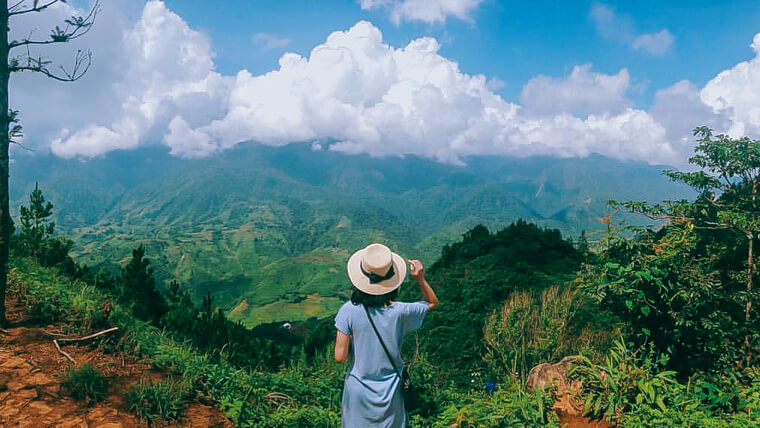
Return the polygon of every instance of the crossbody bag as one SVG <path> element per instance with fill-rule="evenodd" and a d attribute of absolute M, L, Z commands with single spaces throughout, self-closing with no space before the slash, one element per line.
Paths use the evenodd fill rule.
<path fill-rule="evenodd" d="M 405 366 L 400 372 L 376 327 L 367 307 L 363 305 L 369 321 L 388 359 L 393 367 L 401 382 L 401 391 L 407 413 L 412 413 L 413 411 L 418 409 L 419 401 L 418 392 L 414 387 L 408 371 Z"/>

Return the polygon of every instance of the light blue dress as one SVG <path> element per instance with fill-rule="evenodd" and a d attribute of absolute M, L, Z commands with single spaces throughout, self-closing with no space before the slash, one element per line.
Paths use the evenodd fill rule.
<path fill-rule="evenodd" d="M 351 337 L 351 354 L 342 397 L 342 427 L 347 428 L 370 427 L 404 428 L 408 426 L 400 386 L 400 380 L 382 348 L 368 320 L 363 306 L 347 302 L 340 309 L 335 319 L 335 325 L 338 330 Z M 423 320 L 428 308 L 428 302 L 407 303 L 403 302 L 395 302 L 390 306 L 370 309 L 370 314 L 397 367 L 401 370 L 404 365 L 400 353 L 401 344 L 405 335 L 421 327 Z"/>

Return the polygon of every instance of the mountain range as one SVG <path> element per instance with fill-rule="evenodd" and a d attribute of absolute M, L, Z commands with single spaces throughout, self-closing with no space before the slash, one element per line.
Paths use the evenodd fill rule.
<path fill-rule="evenodd" d="M 448 165 L 412 156 L 380 158 L 318 150 L 306 143 L 273 147 L 248 142 L 214 157 L 202 159 L 180 159 L 169 155 L 162 147 L 116 152 L 87 161 L 21 153 L 13 158 L 11 181 L 12 216 L 37 182 L 55 207 L 58 232 L 74 239 L 77 261 L 116 272 L 139 243 L 145 245 L 161 282 L 177 279 L 199 299 L 211 291 L 231 318 L 252 326 L 265 322 L 302 319 L 333 313 L 350 292 L 343 265 L 350 253 L 372 241 L 381 241 L 407 256 L 434 262 L 442 247 L 478 223 L 497 229 L 519 218 L 561 230 L 567 236 L 576 237 L 584 230 L 592 240 L 602 227 L 599 218 L 610 213 L 605 202 L 610 199 L 658 201 L 692 196 L 688 189 L 662 176 L 663 167 L 593 155 L 584 158 L 518 157 L 472 157 L 463 159 L 464 165 Z"/>

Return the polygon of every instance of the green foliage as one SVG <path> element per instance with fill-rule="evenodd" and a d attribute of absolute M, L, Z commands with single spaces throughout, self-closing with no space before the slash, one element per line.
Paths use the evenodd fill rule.
<path fill-rule="evenodd" d="M 159 381 L 143 378 L 125 394 L 128 410 L 151 424 L 155 424 L 159 422 L 171 422 L 178 421 L 181 417 L 182 410 L 189 394 L 189 388 L 185 381 L 172 379 Z"/>
<path fill-rule="evenodd" d="M 526 391 L 519 380 L 534 364 L 582 352 L 570 376 L 583 382 L 578 397 L 592 414 L 623 426 L 755 426 L 760 405 L 760 378 L 755 369 L 731 373 L 736 361 L 749 354 L 744 340 L 756 338 L 760 319 L 746 308 L 758 297 L 746 287 L 755 279 L 751 251 L 756 240 L 743 234 L 755 226 L 753 188 L 756 142 L 717 137 L 704 130 L 694 163 L 704 168 L 703 175 L 670 173 L 671 177 L 693 186 L 699 193 L 696 202 L 678 201 L 654 207 L 638 203 L 624 204 L 631 210 L 671 220 L 658 230 L 634 229 L 624 237 L 608 236 L 604 250 L 595 255 L 583 233 L 574 247 L 555 230 L 520 221 L 494 234 L 485 226 L 475 226 L 457 243 L 444 247 L 440 259 L 430 268 L 430 279 L 442 301 L 404 351 L 422 397 L 424 409 L 413 418 L 418 426 L 557 426 L 552 393 Z M 118 325 L 124 335 L 103 345 L 110 352 L 138 353 L 177 380 L 156 383 L 145 379 L 129 392 L 128 405 L 151 423 L 178 419 L 185 402 L 200 394 L 214 400 L 239 427 L 337 426 L 345 367 L 334 362 L 329 348 L 335 331 L 330 319 L 311 320 L 305 343 L 277 343 L 230 320 L 224 310 L 235 304 L 234 320 L 260 319 L 255 307 L 277 301 L 305 308 L 303 294 L 313 289 L 337 302 L 341 297 L 339 278 L 347 251 L 374 239 L 396 240 L 403 251 L 449 240 L 449 234 L 476 222 L 468 213 L 482 213 L 490 227 L 527 210 L 552 208 L 538 204 L 526 209 L 503 205 L 509 200 L 502 184 L 457 188 L 462 194 L 432 179 L 424 191 L 456 194 L 454 207 L 435 219 L 430 213 L 441 208 L 435 195 L 421 202 L 418 189 L 406 189 L 396 177 L 368 183 L 386 193 L 366 191 L 363 203 L 337 208 L 341 192 L 352 194 L 369 184 L 346 167 L 336 184 L 324 171 L 288 168 L 251 179 L 267 192 L 243 198 L 226 172 L 204 180 L 173 182 L 203 192 L 204 186 L 219 191 L 201 205 L 181 191 L 163 200 L 160 209 L 143 200 L 133 204 L 146 214 L 146 229 L 166 231 L 145 240 L 159 270 L 145 258 L 146 246 L 137 248 L 117 279 L 102 270 L 95 273 L 68 259 L 69 241 L 45 238 L 37 257 L 49 270 L 28 259 L 14 260 L 13 287 L 38 316 L 67 321 L 74 331 L 105 323 Z M 134 248 L 133 236 L 113 219 L 89 231 L 86 250 L 94 260 L 121 261 L 123 248 Z M 301 178 L 330 186 L 337 198 L 326 201 L 300 187 Z M 381 202 L 394 209 L 407 197 L 388 190 L 396 184 L 416 200 L 407 213 L 376 208 Z M 425 230 L 409 230 L 405 218 L 432 218 Z M 609 337 L 621 327 L 626 337 L 608 350 Z M 416 287 L 402 288 L 403 300 L 418 299 Z M 586 263 L 578 279 L 582 293 L 574 293 L 580 262 Z M 482 381 L 494 381 L 496 392 L 486 392 Z M 157 279 L 169 284 L 163 301 Z M 548 224 L 565 224 L 564 213 Z M 108 250 L 96 250 L 105 235 Z M 735 159 L 734 150 L 745 154 L 746 159 Z M 184 214 L 167 217 L 166 209 Z M 270 183 L 287 183 L 287 191 Z"/>
<path fill-rule="evenodd" d="M 338 300 L 351 291 L 345 279 L 344 266 L 348 253 L 376 240 L 390 244 L 402 254 L 422 259 L 429 266 L 436 260 L 443 245 L 454 242 L 477 223 L 496 230 L 521 217 L 561 231 L 569 237 L 598 229 L 597 217 L 606 211 L 605 201 L 610 198 L 677 199 L 691 194 L 686 189 L 663 178 L 658 167 L 591 156 L 580 159 L 481 157 L 466 160 L 468 165 L 455 168 L 415 157 L 371 160 L 327 151 L 313 152 L 306 143 L 275 148 L 245 143 L 206 161 L 179 160 L 158 147 L 111 153 L 85 163 L 40 155 L 19 157 L 13 170 L 11 196 L 15 208 L 26 198 L 36 182 L 53 198 L 58 215 L 56 229 L 75 240 L 76 261 L 97 269 L 104 268 L 116 274 L 139 242 L 145 245 L 161 288 L 175 279 L 187 288 L 197 305 L 211 290 L 219 307 L 232 319 L 252 328 L 263 322 L 296 321 L 332 316 Z M 269 304 L 315 293 L 326 300 L 260 308 Z M 275 318 L 271 311 L 282 311 L 283 317 Z"/>
<path fill-rule="evenodd" d="M 662 410 L 666 410 L 665 393 L 669 386 L 677 384 L 674 371 L 659 371 L 658 368 L 664 366 L 667 360 L 664 356 L 658 359 L 649 354 L 643 354 L 639 351 L 631 351 L 622 340 L 615 343 L 603 363 L 598 365 L 585 358 L 571 370 L 571 375 L 582 382 L 585 395 L 585 409 L 594 416 L 615 419 L 621 414 L 635 412 L 638 406 L 657 406 Z"/>
<path fill-rule="evenodd" d="M 46 201 L 42 192 L 39 188 L 38 184 L 35 184 L 35 188 L 31 193 L 29 199 L 29 206 L 20 206 L 19 213 L 21 227 L 19 238 L 20 243 L 23 253 L 37 257 L 41 250 L 41 246 L 44 240 L 51 236 L 54 233 L 55 223 L 49 219 L 52 215 L 53 206 L 51 202 Z"/>
<path fill-rule="evenodd" d="M 667 362 L 664 356 L 657 357 L 652 351 L 632 350 L 620 340 L 610 351 L 604 362 L 597 364 L 582 358 L 571 371 L 571 377 L 582 381 L 582 390 L 579 397 L 592 415 L 605 416 L 607 420 L 628 427 L 673 426 L 706 427 L 737 427 L 756 426 L 760 420 L 755 414 L 758 392 L 755 370 L 748 372 L 749 383 L 745 384 L 735 375 L 709 378 L 693 377 L 682 383 L 676 379 L 675 372 L 665 369 Z"/>
<path fill-rule="evenodd" d="M 590 252 L 590 248 L 587 236 L 585 230 L 582 230 L 578 240 L 576 244 L 576 249 L 584 256 L 589 254 Z"/>
<path fill-rule="evenodd" d="M 89 402 L 97 402 L 103 399 L 106 391 L 107 383 L 102 374 L 91 364 L 86 364 L 79 367 L 70 367 L 63 377 L 61 385 L 75 400 L 86 400 Z"/>
<path fill-rule="evenodd" d="M 639 234 L 635 239 L 616 238 L 602 256 L 599 265 L 587 266 L 583 274 L 583 290 L 605 308 L 627 323 L 629 337 L 638 344 L 653 343 L 660 352 L 671 353 L 671 366 L 686 376 L 698 369 L 713 369 L 729 366 L 735 361 L 740 344 L 744 338 L 742 329 L 744 313 L 741 304 L 733 296 L 734 291 L 720 280 L 719 274 L 713 270 L 713 256 L 700 248 L 698 235 L 694 229 L 672 226 L 655 233 L 649 232 Z"/>
<path fill-rule="evenodd" d="M 168 311 L 161 317 L 161 325 L 167 328 L 175 336 L 184 340 L 188 340 L 195 346 L 202 350 L 211 351 L 223 349 L 228 360 L 241 367 L 250 366 L 263 366 L 275 370 L 292 356 L 291 347 L 286 344 L 280 344 L 259 336 L 239 323 L 235 323 L 227 319 L 224 313 L 215 306 L 213 295 L 207 294 L 199 308 L 196 308 L 188 292 L 182 289 L 176 281 L 171 283 L 167 295 Z"/>
<path fill-rule="evenodd" d="M 521 291 L 514 292 L 499 311 L 495 311 L 486 322 L 483 339 L 486 347 L 484 358 L 491 379 L 500 379 L 507 376 L 514 376 L 520 379 L 525 379 L 530 369 L 539 363 L 558 360 L 566 355 L 577 353 L 581 349 L 575 349 L 575 343 L 571 343 L 574 338 L 568 337 L 568 323 L 574 319 L 574 312 L 578 310 L 578 302 L 570 288 L 554 286 L 541 292 L 539 299 L 535 298 L 533 293 Z"/>
<path fill-rule="evenodd" d="M 558 230 L 542 228 L 534 224 L 520 220 L 493 234 L 483 226 L 477 226 L 465 234 L 461 242 L 444 247 L 441 257 L 431 268 L 429 279 L 441 301 L 439 307 L 428 315 L 422 329 L 422 349 L 430 354 L 442 368 L 445 377 L 466 385 L 470 380 L 470 373 L 480 371 L 483 367 L 482 357 L 485 352 L 483 333 L 486 320 L 515 290 L 528 290 L 538 292 L 551 285 L 571 279 L 581 260 L 581 256 L 569 242 L 563 239 Z M 409 300 L 417 298 L 419 291 L 407 286 L 401 293 L 403 299 Z"/>
<path fill-rule="evenodd" d="M 145 247 L 141 245 L 132 251 L 132 258 L 122 270 L 118 283 L 120 300 L 131 308 L 133 314 L 139 319 L 152 322 L 157 325 L 167 310 L 167 305 L 165 299 L 156 289 L 156 283 L 151 263 L 145 256 Z"/>
<path fill-rule="evenodd" d="M 554 399 L 551 392 L 542 392 L 538 389 L 534 392 L 527 392 L 520 386 L 519 382 L 508 379 L 494 394 L 478 393 L 470 393 L 466 394 L 451 392 L 445 397 L 446 407 L 434 420 L 417 419 L 425 426 L 427 421 L 434 426 L 457 426 L 462 428 L 477 427 L 559 427 L 557 417 L 551 409 Z"/>
<path fill-rule="evenodd" d="M 42 242 L 39 249 L 38 258 L 40 264 L 47 267 L 58 266 L 65 271 L 73 273 L 77 271 L 77 266 L 69 254 L 74 244 L 72 240 L 62 237 L 54 237 L 56 238 L 47 239 Z"/>
<path fill-rule="evenodd" d="M 700 169 L 693 172 L 666 171 L 672 180 L 687 184 L 699 193 L 695 201 L 679 200 L 651 206 L 645 202 L 626 202 L 621 205 L 634 212 L 669 221 L 662 233 L 648 240 L 651 250 L 630 247 L 618 258 L 612 257 L 612 271 L 621 265 L 624 272 L 611 272 L 615 280 L 625 281 L 623 277 L 633 273 L 663 291 L 647 294 L 642 283 L 634 287 L 639 295 L 629 297 L 626 301 L 631 309 L 638 310 L 647 318 L 649 311 L 657 311 L 651 319 L 659 318 L 679 330 L 685 325 L 700 337 L 695 348 L 707 347 L 707 352 L 697 352 L 703 366 L 720 366 L 740 361 L 746 367 L 756 358 L 760 316 L 752 309 L 760 300 L 754 284 L 757 278 L 755 243 L 759 240 L 756 233 L 760 228 L 760 202 L 758 196 L 760 181 L 760 141 L 744 137 L 735 139 L 723 134 L 715 136 L 709 128 L 699 127 L 694 132 L 698 138 L 694 156 L 689 161 Z M 650 256 L 651 262 L 642 263 L 637 254 Z M 662 302 L 652 301 L 653 293 L 663 298 Z M 684 317 L 677 307 L 685 302 Z M 634 259 L 640 266 L 631 266 L 627 259 Z M 675 305 L 670 305 L 669 296 L 676 300 Z M 738 340 L 744 341 L 741 347 L 736 346 Z M 657 345 L 662 346 L 662 341 L 655 338 Z M 687 358 L 691 351 L 683 350 Z M 661 303 L 671 306 L 663 309 Z M 683 245 L 686 249 L 674 248 Z"/>
<path fill-rule="evenodd" d="M 258 362 L 256 367 L 247 367 L 236 361 L 235 340 L 215 343 L 209 338 L 221 334 L 233 322 L 225 322 L 209 297 L 200 308 L 193 307 L 188 293 L 175 283 L 167 291 L 168 311 L 162 319 L 163 331 L 133 317 L 130 307 L 115 303 L 108 321 L 119 326 L 125 335 L 118 342 L 106 344 L 106 348 L 116 352 L 141 353 L 158 368 L 183 379 L 168 385 L 157 385 L 146 380 L 130 393 L 129 404 L 140 407 L 139 415 L 156 423 L 162 419 L 178 418 L 184 403 L 195 394 L 212 398 L 239 427 L 336 426 L 340 419 L 340 403 L 345 367 L 334 362 L 329 347 L 320 347 L 322 333 L 315 333 L 308 353 L 277 357 L 287 365 L 274 369 Z M 754 415 L 760 401 L 759 377 L 751 371 L 744 376 L 695 377 L 679 382 L 673 372 L 664 369 L 669 363 L 660 354 L 618 344 L 599 365 L 595 359 L 584 359 L 573 375 L 586 379 L 580 399 L 602 414 L 613 408 L 610 418 L 622 426 L 754 426 L 760 422 Z M 409 360 L 415 382 L 422 392 L 425 410 L 413 419 L 418 426 L 517 426 L 559 426 L 552 409 L 552 393 L 526 392 L 511 375 L 496 379 L 498 390 L 492 394 L 485 393 L 478 382 L 465 386 L 452 382 L 446 366 L 439 363 L 438 356 L 417 345 L 418 349 Z M 567 338 L 585 336 L 577 333 L 592 324 L 614 325 L 606 315 L 594 315 L 599 309 L 561 287 L 543 288 L 542 298 L 537 290 L 512 293 L 513 303 L 502 303 L 492 309 L 523 308 L 521 314 L 493 312 L 484 330 L 505 345 L 517 342 L 519 319 L 523 322 L 535 348 L 525 355 L 548 355 L 552 348 L 585 349 Z M 42 305 L 56 311 L 56 317 L 86 329 L 105 315 L 99 309 L 112 293 L 104 274 L 89 274 L 77 280 L 57 269 L 42 268 L 30 259 L 13 259 L 12 284 L 31 307 Z M 202 354 L 199 340 L 193 337 L 200 331 L 206 332 L 208 347 Z M 423 333 L 418 341 L 435 339 L 434 332 Z M 530 302 L 515 303 L 524 295 L 531 295 Z M 599 342 L 587 342 L 592 348 L 603 349 Z M 330 322 L 323 321 L 326 338 Z"/>

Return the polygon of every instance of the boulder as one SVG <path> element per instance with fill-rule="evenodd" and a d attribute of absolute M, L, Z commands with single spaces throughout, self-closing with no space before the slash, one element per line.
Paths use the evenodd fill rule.
<path fill-rule="evenodd" d="M 580 361 L 581 357 L 575 356 L 569 356 L 564 358 L 559 362 L 554 364 L 546 363 L 539 364 L 530 370 L 526 383 L 526 387 L 530 390 L 534 390 L 538 389 L 543 391 L 550 387 L 554 387 L 556 400 L 552 408 L 559 413 L 572 416 L 582 416 L 584 412 L 583 403 L 579 402 L 575 397 L 581 390 L 581 385 L 579 381 L 569 381 L 568 374 L 572 366 L 576 363 Z"/>

